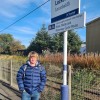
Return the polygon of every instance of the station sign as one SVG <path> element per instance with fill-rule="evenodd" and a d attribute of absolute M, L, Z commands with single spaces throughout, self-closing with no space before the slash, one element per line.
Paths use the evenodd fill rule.
<path fill-rule="evenodd" d="M 64 19 L 72 16 L 80 13 L 80 0 L 51 0 L 51 23 Z"/>
<path fill-rule="evenodd" d="M 48 32 L 51 33 L 56 33 L 63 32 L 69 30 L 75 29 L 83 27 L 85 27 L 85 22 L 86 24 L 85 20 L 86 22 L 86 13 L 84 12 L 85 13 L 75 15 L 71 17 L 64 19 L 61 20 L 51 24 L 51 25 L 48 26 Z"/>

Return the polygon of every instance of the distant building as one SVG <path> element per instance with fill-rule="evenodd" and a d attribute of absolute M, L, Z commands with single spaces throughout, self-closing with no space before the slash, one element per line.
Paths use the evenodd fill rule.
<path fill-rule="evenodd" d="M 87 53 L 86 52 L 86 44 L 82 44 L 80 49 L 80 53 L 83 54 Z"/>
<path fill-rule="evenodd" d="M 96 52 L 100 53 L 100 17 L 98 18 L 97 18 L 88 23 L 87 22 L 86 33 L 86 51 L 87 53 L 92 52 L 96 53 Z"/>
<path fill-rule="evenodd" d="M 24 55 L 23 56 L 27 55 L 27 50 L 26 49 L 24 50 L 17 50 L 16 53 L 20 55 Z"/>

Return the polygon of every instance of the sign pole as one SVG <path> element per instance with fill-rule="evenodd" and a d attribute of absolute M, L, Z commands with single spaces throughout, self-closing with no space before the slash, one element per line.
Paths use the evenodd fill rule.
<path fill-rule="evenodd" d="M 67 79 L 67 45 L 68 41 L 67 43 L 68 37 L 67 39 L 68 35 L 68 31 L 67 33 L 68 30 L 72 30 L 78 28 L 84 27 L 85 25 L 85 18 L 86 14 L 84 13 L 80 14 L 80 0 L 51 0 L 51 25 L 48 26 L 48 29 L 50 34 L 53 33 L 57 33 L 64 32 L 64 51 L 62 52 L 64 52 L 63 55 L 64 56 L 63 63 L 63 85 L 61 85 L 61 100 L 69 100 L 69 91 Z M 65 32 L 63 31 L 67 31 Z"/>
<path fill-rule="evenodd" d="M 67 39 L 68 35 L 68 31 L 67 31 L 65 32 L 64 33 L 64 50 L 63 57 L 64 55 L 63 64 L 63 85 L 61 87 L 61 100 L 69 100 L 69 95 L 67 81 L 67 41 L 68 37 Z"/>

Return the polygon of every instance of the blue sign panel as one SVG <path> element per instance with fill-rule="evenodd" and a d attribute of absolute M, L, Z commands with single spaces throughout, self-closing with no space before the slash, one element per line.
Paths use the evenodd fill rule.
<path fill-rule="evenodd" d="M 49 25 L 48 28 L 50 30 L 55 29 L 55 24 L 51 24 L 53 25 Z"/>
<path fill-rule="evenodd" d="M 51 18 L 51 23 L 53 23 L 60 20 L 70 17 L 79 13 L 79 8 L 75 9 L 66 13 L 63 14 L 53 18 Z"/>

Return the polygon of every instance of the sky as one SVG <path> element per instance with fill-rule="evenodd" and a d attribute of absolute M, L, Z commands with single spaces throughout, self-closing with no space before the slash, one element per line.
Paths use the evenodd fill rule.
<path fill-rule="evenodd" d="M 13 23 L 14 22 L 21 18 L 34 9 L 43 3 L 47 1 L 48 0 L 2 0 L 2 2 L 0 4 L 0 32 L 1 30 L 0 34 L 4 33 L 8 33 L 12 34 L 15 39 L 20 41 L 21 43 L 27 47 L 28 47 L 32 39 L 35 38 L 36 34 L 40 29 L 42 25 L 42 24 L 46 24 L 46 28 L 51 22 L 51 3 L 50 1 L 43 6 L 32 13 L 26 17 L 16 23 L 10 27 L 6 29 L 3 31 L 1 31 L 2 30 Z M 80 0 L 81 2 L 80 13 L 86 11 L 86 22 L 89 22 L 94 19 L 98 17 L 100 17 L 100 0 Z M 86 27 L 83 28 L 75 30 L 81 39 L 82 41 L 86 41 Z"/>

